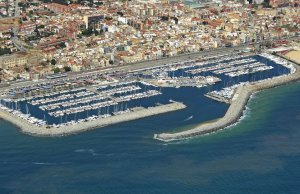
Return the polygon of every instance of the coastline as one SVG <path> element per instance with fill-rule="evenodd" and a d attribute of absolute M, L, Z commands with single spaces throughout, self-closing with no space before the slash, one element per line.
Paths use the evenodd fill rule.
<path fill-rule="evenodd" d="M 154 139 L 162 141 L 167 142 L 185 139 L 214 132 L 225 128 L 235 123 L 240 119 L 251 96 L 256 92 L 286 84 L 300 80 L 300 67 L 295 64 L 296 72 L 285 76 L 277 77 L 273 78 L 269 80 L 264 80 L 260 82 L 249 85 L 243 86 L 238 87 L 235 93 L 230 106 L 227 111 L 223 117 L 211 122 L 207 121 L 206 123 L 200 124 L 195 128 L 179 132 L 173 133 L 168 133 L 154 134 Z"/>
<path fill-rule="evenodd" d="M 117 115 L 105 118 L 98 119 L 73 125 L 64 126 L 59 128 L 55 128 L 53 127 L 49 128 L 45 127 L 39 127 L 24 120 L 10 113 L 0 109 L 0 118 L 1 118 L 17 126 L 23 133 L 34 136 L 61 136 L 75 134 L 81 132 L 103 127 L 123 122 L 130 121 L 138 119 L 156 115 L 183 109 L 187 107 L 183 103 L 177 102 L 173 102 L 168 104 L 159 106 L 139 109 L 134 110 L 131 112 L 125 114 Z"/>

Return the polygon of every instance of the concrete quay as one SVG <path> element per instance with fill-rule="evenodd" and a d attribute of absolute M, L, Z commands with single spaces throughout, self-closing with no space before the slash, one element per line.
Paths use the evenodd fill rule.
<path fill-rule="evenodd" d="M 214 132 L 229 126 L 237 122 L 243 114 L 247 103 L 253 93 L 259 91 L 266 89 L 275 87 L 281 85 L 300 80 L 300 67 L 295 65 L 296 72 L 292 74 L 261 81 L 253 84 L 251 84 L 237 88 L 235 95 L 234 95 L 230 106 L 226 113 L 222 118 L 209 122 L 202 124 L 192 129 L 184 131 L 173 133 L 163 133 L 154 135 L 154 139 L 166 142 L 185 139 Z"/>
<path fill-rule="evenodd" d="M 75 125 L 70 125 L 62 126 L 58 128 L 52 127 L 39 127 L 8 112 L 0 109 L 0 118 L 6 120 L 20 128 L 23 133 L 35 136 L 61 136 L 73 134 L 89 130 L 119 123 L 138 119 L 151 116 L 183 109 L 186 107 L 183 103 L 177 102 L 173 102 L 168 104 L 153 107 L 138 109 L 134 109 L 130 112 L 105 118 L 102 118 L 90 121 L 79 123 L 73 124 Z"/>

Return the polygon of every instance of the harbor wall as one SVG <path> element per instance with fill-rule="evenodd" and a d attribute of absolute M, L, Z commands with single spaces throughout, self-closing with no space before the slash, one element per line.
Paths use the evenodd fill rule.
<path fill-rule="evenodd" d="M 221 118 L 214 121 L 202 124 L 192 129 L 184 131 L 173 133 L 163 133 L 154 135 L 154 139 L 160 140 L 166 142 L 194 137 L 195 136 L 207 134 L 222 129 L 231 125 L 237 122 L 243 114 L 243 112 L 252 94 L 255 92 L 285 84 L 296 81 L 300 81 L 300 67 L 295 65 L 296 72 L 288 75 L 274 78 L 268 80 L 264 80 L 260 82 L 244 86 L 240 86 L 236 91 L 231 104 L 225 115 Z"/>
<path fill-rule="evenodd" d="M 168 104 L 152 107 L 135 110 L 124 114 L 112 116 L 110 117 L 93 120 L 72 125 L 63 126 L 58 128 L 52 127 L 39 127 L 10 113 L 0 109 L 0 117 L 5 120 L 6 120 L 20 128 L 22 132 L 30 135 L 37 136 L 62 136 L 66 135 L 73 134 L 89 130 L 102 127 L 119 123 L 138 119 L 151 116 L 160 114 L 174 111 L 186 108 L 185 104 L 178 102 L 173 102 Z"/>

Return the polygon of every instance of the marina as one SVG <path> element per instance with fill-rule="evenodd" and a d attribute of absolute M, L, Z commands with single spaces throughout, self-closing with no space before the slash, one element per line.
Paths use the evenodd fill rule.
<path fill-rule="evenodd" d="M 102 118 L 98 118 L 94 116 L 88 117 L 85 121 L 75 123 L 72 121 L 65 123 L 62 125 L 54 125 L 51 127 L 40 124 L 37 123 L 41 121 L 34 118 L 24 117 L 22 113 L 16 112 L 12 115 L 12 111 L 8 110 L 4 107 L 0 107 L 0 117 L 14 124 L 20 128 L 22 132 L 30 135 L 39 136 L 61 136 L 66 135 L 73 134 L 97 128 L 119 123 L 143 118 L 156 115 L 179 110 L 186 108 L 184 104 L 176 102 L 172 102 L 165 105 L 155 106 L 156 107 L 143 108 L 141 107 L 132 109 L 132 111 L 124 113 L 125 114 L 117 113 L 112 116 L 105 116 L 104 114 Z"/>
<path fill-rule="evenodd" d="M 219 56 L 198 59 L 152 67 L 127 72 L 115 71 L 109 74 L 97 73 L 80 75 L 76 78 L 63 77 L 55 80 L 48 78 L 48 81 L 23 88 L 8 89 L 1 92 L 1 104 L 0 109 L 43 130 L 58 129 L 64 130 L 66 127 L 75 126 L 94 121 L 100 122 L 104 120 L 110 119 L 111 124 L 114 124 L 113 120 L 117 117 L 122 117 L 126 118 L 126 115 L 151 108 L 155 109 L 161 107 L 176 104 L 175 110 L 184 109 L 188 99 L 178 98 L 171 93 L 186 87 L 196 87 L 202 95 L 214 100 L 230 104 L 236 91 L 240 86 L 244 86 L 281 76 L 287 75 L 296 71 L 293 65 L 284 60 L 269 54 L 263 54 L 257 55 L 238 52 L 234 55 L 228 55 L 224 54 Z M 165 112 L 160 110 L 158 114 Z M 156 115 L 153 111 L 150 115 Z M 166 112 L 173 111 L 168 109 Z M 125 121 L 129 119 L 122 119 Z M 44 134 L 47 132 L 40 132 Z"/>
<path fill-rule="evenodd" d="M 243 83 L 232 86 L 219 91 L 215 91 L 207 94 L 208 97 L 212 97 L 214 100 L 221 101 L 225 98 L 224 102 L 225 102 L 230 100 L 230 106 L 224 116 L 221 118 L 201 124 L 194 128 L 184 131 L 179 132 L 169 133 L 154 134 L 154 139 L 162 141 L 167 142 L 190 138 L 196 136 L 211 133 L 230 126 L 237 122 L 243 114 L 247 103 L 253 93 L 259 91 L 266 89 L 275 87 L 281 85 L 300 80 L 300 67 L 296 64 L 291 64 L 286 61 L 276 57 L 269 55 L 263 55 L 266 57 L 286 67 L 290 68 L 292 74 L 278 76 L 274 78 L 270 78 L 258 81 L 254 83 Z"/>

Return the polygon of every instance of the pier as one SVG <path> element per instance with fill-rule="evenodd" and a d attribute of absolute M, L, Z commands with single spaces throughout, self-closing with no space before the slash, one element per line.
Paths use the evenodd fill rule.
<path fill-rule="evenodd" d="M 227 127 L 237 122 L 243 114 L 246 105 L 251 96 L 254 92 L 278 86 L 292 82 L 300 80 L 300 68 L 298 65 L 294 65 L 296 71 L 291 74 L 278 77 L 271 79 L 264 80 L 259 82 L 239 87 L 236 91 L 232 99 L 231 104 L 224 117 L 221 118 L 214 121 L 208 122 L 204 124 L 200 124 L 200 125 L 192 129 L 180 132 L 172 133 L 163 133 L 154 135 L 154 139 L 166 142 L 185 139 L 190 138 L 196 136 L 207 134 Z"/>
<path fill-rule="evenodd" d="M 230 100 L 227 99 L 222 96 L 216 94 L 211 93 L 203 95 L 205 96 L 219 102 L 224 103 L 230 104 Z"/>
<path fill-rule="evenodd" d="M 173 103 L 146 108 L 139 108 L 133 109 L 125 114 L 116 115 L 104 118 L 97 119 L 86 122 L 78 123 L 75 125 L 68 125 L 57 128 L 48 126 L 43 126 L 39 127 L 24 120 L 17 116 L 5 111 L 0 108 L 0 117 L 12 123 L 20 128 L 22 132 L 35 136 L 60 136 L 78 133 L 84 131 L 107 126 L 123 122 L 128 121 L 134 120 L 151 116 L 165 113 L 183 109 L 186 107 L 183 103 L 177 102 L 171 102 Z"/>

